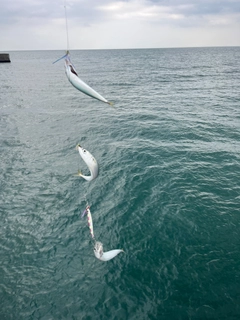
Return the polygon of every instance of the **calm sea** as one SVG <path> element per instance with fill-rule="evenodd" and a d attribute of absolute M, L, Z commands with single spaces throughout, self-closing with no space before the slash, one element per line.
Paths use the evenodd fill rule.
<path fill-rule="evenodd" d="M 60 51 L 10 52 L 11 64 L 0 64 L 0 148 L 1 152 L 0 207 L 0 320 L 117 319 L 164 319 L 240 319 L 240 62 L 240 47 L 208 48 L 72 51 L 71 57 L 80 77 L 106 98 L 114 103 L 112 107 L 84 95 L 71 86 L 65 75 L 63 60 L 54 65 L 51 63 L 65 53 Z M 96 260 L 86 218 L 80 218 L 87 202 L 91 205 L 95 237 L 103 243 L 105 251 L 122 247 L 125 251 L 109 262 Z M 78 143 L 91 152 L 98 161 L 100 172 L 97 179 L 89 183 L 74 174 L 80 169 L 88 175 L 88 170 L 75 148 Z"/>

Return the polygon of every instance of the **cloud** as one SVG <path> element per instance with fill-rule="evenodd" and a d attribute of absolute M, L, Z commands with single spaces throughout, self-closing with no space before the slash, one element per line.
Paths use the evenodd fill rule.
<path fill-rule="evenodd" d="M 126 1 L 120 0 L 90 0 L 86 1 L 80 0 L 70 0 L 65 2 L 67 3 L 67 13 L 69 19 L 76 19 L 80 24 L 89 25 L 100 22 L 119 19 L 125 20 L 134 18 L 138 18 L 143 20 L 154 21 L 161 23 L 162 19 L 166 20 L 183 19 L 200 17 L 211 15 L 223 15 L 240 14 L 240 2 L 237 0 L 170 0 L 130 0 Z M 64 17 L 64 1 L 54 0 L 13 0 L 9 1 L 5 1 L 1 4 L 0 19 L 0 24 L 13 24 L 25 20 L 31 20 L 35 19 L 39 22 L 43 23 L 51 19 L 60 19 Z"/>
<path fill-rule="evenodd" d="M 190 19 L 194 22 L 194 19 L 206 21 L 208 16 L 210 17 L 214 15 L 227 16 L 228 18 L 232 14 L 238 18 L 240 13 L 240 1 L 209 1 L 177 0 L 162 1 L 152 0 L 132 0 L 130 1 L 110 1 L 104 5 L 99 5 L 96 7 L 99 11 L 103 11 L 108 19 L 119 19 L 126 20 L 134 18 L 135 19 L 141 19 L 153 23 L 165 24 L 179 21 L 181 25 L 181 21 Z M 181 26 L 188 26 L 188 23 L 185 23 Z"/>
<path fill-rule="evenodd" d="M 124 0 L 66 0 L 70 42 L 73 48 L 106 48 L 119 47 L 176 46 L 209 45 L 240 45 L 240 0 Z M 66 30 L 65 25 L 64 0 L 13 0 L 1 2 L 0 24 L 3 31 L 0 35 L 0 41 L 2 48 L 31 49 L 58 49 L 64 47 Z"/>

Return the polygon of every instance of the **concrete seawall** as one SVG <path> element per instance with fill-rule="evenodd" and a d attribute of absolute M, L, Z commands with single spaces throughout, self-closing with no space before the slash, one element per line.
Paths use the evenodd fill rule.
<path fill-rule="evenodd" d="M 0 53 L 0 63 L 3 62 L 11 62 L 10 59 L 9 54 L 7 53 Z"/>

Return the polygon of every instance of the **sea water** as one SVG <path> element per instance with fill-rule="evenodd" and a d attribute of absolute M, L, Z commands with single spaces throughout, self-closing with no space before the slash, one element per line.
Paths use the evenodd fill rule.
<path fill-rule="evenodd" d="M 240 47 L 223 47 L 217 48 L 155 49 L 71 51 L 71 59 L 80 77 L 108 100 L 114 103 L 113 107 L 93 99 L 76 90 L 68 81 L 64 73 L 64 62 L 51 63 L 65 53 L 60 51 L 44 51 L 10 52 L 11 64 L 0 64 L 0 148 L 1 152 L 0 207 L 0 320 L 55 319 L 225 319 L 240 319 L 240 313 L 240 101 Z M 86 219 L 80 217 L 88 203 L 91 208 L 95 238 L 103 243 L 104 251 L 123 247 L 125 251 L 109 262 L 102 262 L 96 259 L 93 252 L 93 246 Z M 78 142 L 98 160 L 100 170 L 98 178 L 90 183 L 75 175 L 80 168 L 87 175 L 88 169 L 75 148 Z"/>

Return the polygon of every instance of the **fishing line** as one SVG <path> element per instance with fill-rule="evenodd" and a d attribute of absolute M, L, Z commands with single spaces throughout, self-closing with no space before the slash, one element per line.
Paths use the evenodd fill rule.
<path fill-rule="evenodd" d="M 68 24 L 67 13 L 66 4 L 66 0 L 64 2 L 65 15 L 66 29 L 67 43 L 67 54 L 69 50 L 69 41 L 68 28 Z"/>
<path fill-rule="evenodd" d="M 85 203 L 86 203 L 86 207 L 90 205 L 89 204 L 87 198 L 87 191 L 83 196 Z M 78 163 L 77 161 L 78 165 L 78 172 L 80 172 L 80 165 L 81 161 L 79 157 L 78 159 Z M 81 186 L 79 183 L 79 194 L 81 194 Z"/>
<path fill-rule="evenodd" d="M 86 197 L 86 192 L 84 195 L 84 199 L 86 203 L 86 207 L 90 205 L 89 204 Z"/>

